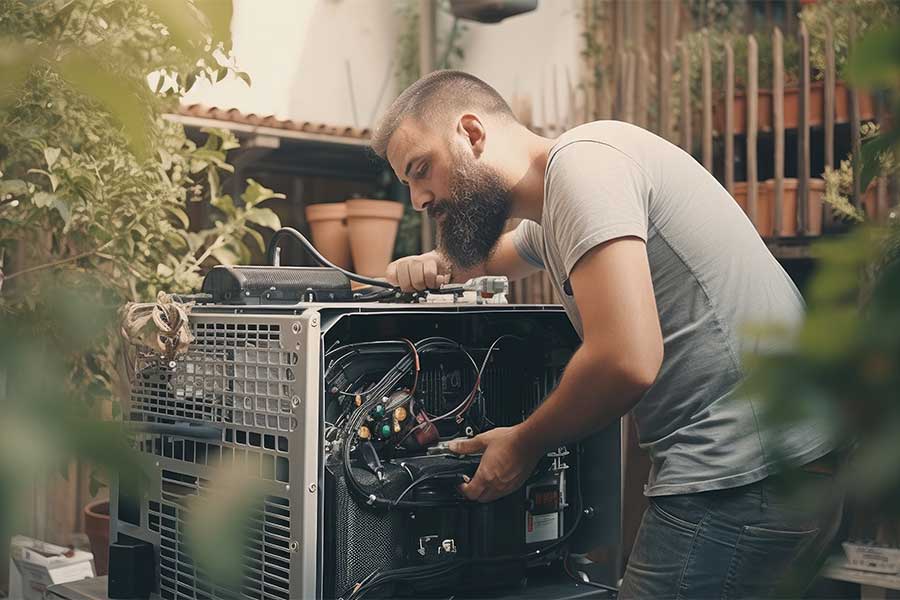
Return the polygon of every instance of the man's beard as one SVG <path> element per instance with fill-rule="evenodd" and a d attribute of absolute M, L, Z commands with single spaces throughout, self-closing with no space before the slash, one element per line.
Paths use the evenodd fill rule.
<path fill-rule="evenodd" d="M 456 157 L 459 166 L 450 181 L 450 199 L 437 201 L 428 209 L 431 216 L 441 218 L 438 222 L 438 250 L 461 269 L 469 269 L 484 263 L 490 258 L 503 231 L 510 212 L 510 192 L 497 172 L 485 165 L 480 165 L 471 157 Z"/>

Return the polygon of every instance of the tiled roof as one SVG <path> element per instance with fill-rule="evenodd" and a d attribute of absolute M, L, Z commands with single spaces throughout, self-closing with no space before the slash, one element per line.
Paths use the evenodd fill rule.
<path fill-rule="evenodd" d="M 194 104 L 180 106 L 178 114 L 189 117 L 219 120 L 259 127 L 265 127 L 290 131 L 360 140 L 366 140 L 370 138 L 372 132 L 367 128 L 358 128 L 347 126 L 338 126 L 314 122 L 279 119 L 272 115 L 263 116 L 251 113 L 246 114 L 234 108 L 230 109 Z"/>

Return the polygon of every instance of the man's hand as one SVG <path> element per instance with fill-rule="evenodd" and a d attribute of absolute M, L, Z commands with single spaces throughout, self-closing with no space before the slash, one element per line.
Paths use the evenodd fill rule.
<path fill-rule="evenodd" d="M 477 471 L 471 481 L 460 486 L 461 493 L 469 499 L 480 502 L 489 502 L 502 497 L 520 488 L 533 471 L 542 454 L 538 448 L 521 439 L 519 427 L 496 428 L 468 440 L 457 440 L 449 444 L 449 449 L 458 454 L 484 453 Z"/>
<path fill-rule="evenodd" d="M 387 281 L 393 285 L 399 286 L 403 292 L 423 291 L 427 289 L 438 289 L 442 284 L 451 283 L 451 269 L 449 263 L 436 252 L 430 252 L 425 254 L 401 258 L 387 266 L 386 277 Z"/>

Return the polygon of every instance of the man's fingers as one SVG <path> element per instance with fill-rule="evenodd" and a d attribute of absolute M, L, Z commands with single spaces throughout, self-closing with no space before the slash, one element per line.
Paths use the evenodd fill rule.
<path fill-rule="evenodd" d="M 469 439 L 456 440 L 449 442 L 448 447 L 450 451 L 459 454 L 470 454 L 482 452 L 486 449 L 486 443 L 480 434 L 479 436 Z"/>
<path fill-rule="evenodd" d="M 398 263 L 395 261 L 388 265 L 386 270 L 385 277 L 388 282 L 393 285 L 398 285 L 397 271 L 398 269 Z"/>
<path fill-rule="evenodd" d="M 411 284 L 410 275 L 409 261 L 401 261 L 397 268 L 398 284 L 402 291 L 407 292 L 414 291 Z"/>
<path fill-rule="evenodd" d="M 438 277 L 437 273 L 438 267 L 436 261 L 428 261 L 423 264 L 423 275 L 426 288 L 431 289 L 435 289 L 440 285 L 437 281 Z"/>
<path fill-rule="evenodd" d="M 461 493 L 468 499 L 474 501 L 479 501 L 480 498 L 485 491 L 485 484 L 482 477 L 481 478 L 477 471 L 474 477 L 469 483 L 460 484 L 459 488 Z"/>
<path fill-rule="evenodd" d="M 424 263 L 419 260 L 415 261 L 410 261 L 410 275 L 411 285 L 418 291 L 422 291 L 428 287 L 425 278 Z"/>

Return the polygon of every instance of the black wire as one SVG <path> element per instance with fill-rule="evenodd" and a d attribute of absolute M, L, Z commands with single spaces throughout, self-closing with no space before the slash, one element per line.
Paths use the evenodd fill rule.
<path fill-rule="evenodd" d="M 301 243 L 304 247 L 320 265 L 337 270 L 353 281 L 381 288 L 386 288 L 391 290 L 395 293 L 400 292 L 399 288 L 385 281 L 384 281 L 363 276 L 344 269 L 336 265 L 320 254 L 311 242 L 301 233 L 295 229 L 290 227 L 283 227 L 276 231 L 268 244 L 266 256 L 268 264 L 274 265 L 275 252 L 280 241 L 284 238 L 289 236 L 294 238 Z"/>

